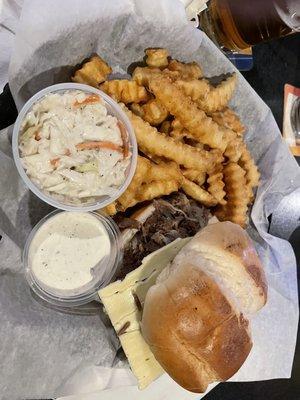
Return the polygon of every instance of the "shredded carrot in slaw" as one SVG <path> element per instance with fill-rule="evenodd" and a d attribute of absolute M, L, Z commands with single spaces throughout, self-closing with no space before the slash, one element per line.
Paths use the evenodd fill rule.
<path fill-rule="evenodd" d="M 98 149 L 96 148 L 103 149 L 107 149 L 123 153 L 123 148 L 120 146 L 119 146 L 112 142 L 108 141 L 89 141 L 91 142 L 86 142 L 80 143 L 76 145 L 77 150 L 81 150 Z"/>
<path fill-rule="evenodd" d="M 124 158 L 128 157 L 129 153 L 129 149 L 128 138 L 125 128 L 121 121 L 118 120 L 117 124 L 120 131 L 121 136 L 123 144 L 123 154 Z"/>
<path fill-rule="evenodd" d="M 40 139 L 41 141 L 41 136 L 39 131 L 36 131 L 35 136 L 35 140 L 39 141 Z"/>
<path fill-rule="evenodd" d="M 51 160 L 50 159 L 50 164 L 54 167 L 56 168 L 59 162 L 60 158 L 55 158 Z"/>
<path fill-rule="evenodd" d="M 76 107 L 78 106 L 85 105 L 95 103 L 101 102 L 100 101 L 100 97 L 98 95 L 94 94 L 87 96 L 83 101 L 79 102 L 77 100 L 72 104 Z"/>

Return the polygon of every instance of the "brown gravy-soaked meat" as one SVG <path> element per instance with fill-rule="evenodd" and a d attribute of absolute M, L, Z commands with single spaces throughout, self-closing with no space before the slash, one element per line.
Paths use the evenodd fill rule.
<path fill-rule="evenodd" d="M 123 263 L 116 276 L 116 279 L 122 279 L 130 272 L 140 266 L 144 257 L 166 245 L 178 238 L 185 238 L 195 235 L 199 230 L 207 225 L 209 216 L 209 210 L 192 199 L 188 198 L 185 194 L 178 192 L 178 193 L 153 201 L 155 208 L 154 212 L 140 228 L 136 234 L 125 248 L 124 251 Z M 114 218 L 120 228 L 125 225 L 122 222 L 122 216 L 119 214 Z"/>

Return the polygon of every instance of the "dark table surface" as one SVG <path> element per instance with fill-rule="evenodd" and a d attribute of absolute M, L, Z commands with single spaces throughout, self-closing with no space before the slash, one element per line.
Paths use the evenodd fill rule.
<path fill-rule="evenodd" d="M 274 115 L 280 129 L 282 128 L 283 106 L 283 99 L 284 83 L 290 83 L 300 88 L 300 34 L 292 36 L 268 43 L 258 45 L 254 49 L 254 66 L 252 70 L 242 73 L 251 85 L 261 97 L 270 107 Z M 294 400 L 300 400 L 300 342 L 298 333 L 298 340 L 292 375 L 291 379 L 274 380 L 268 381 L 245 383 L 232 383 L 220 384 L 205 397 L 206 400 Z M 6 112 L 0 114 L 0 129 L 14 122 L 16 112 L 8 88 L 0 97 L 0 109 Z M 297 261 L 297 265 L 300 266 L 300 235 L 295 234 L 289 239 L 296 253 Z M 298 275 L 298 287 L 299 285 L 299 273 Z"/>
<path fill-rule="evenodd" d="M 258 45 L 253 49 L 254 59 L 254 66 L 252 70 L 243 73 L 244 76 L 255 90 L 271 109 L 279 127 L 282 131 L 283 111 L 283 104 L 284 84 L 287 83 L 300 87 L 300 33 L 286 38 Z M 204 398 L 208 400 L 300 400 L 300 336 L 298 331 L 298 338 L 291 379 L 284 379 L 258 382 L 244 383 L 232 383 L 220 384 Z M 300 266 L 300 229 L 297 234 L 293 234 L 290 241 L 295 251 L 297 259 L 297 265 Z M 300 286 L 300 273 L 298 270 L 298 291 Z"/>

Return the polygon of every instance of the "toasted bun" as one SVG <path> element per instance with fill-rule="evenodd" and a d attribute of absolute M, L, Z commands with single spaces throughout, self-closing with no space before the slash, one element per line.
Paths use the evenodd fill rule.
<path fill-rule="evenodd" d="M 262 267 L 252 243 L 245 231 L 237 225 L 227 222 L 210 224 L 198 233 L 177 255 L 171 265 L 162 272 L 155 285 L 150 288 L 145 299 L 142 323 L 142 332 L 154 355 L 168 374 L 183 387 L 194 392 L 204 392 L 209 384 L 216 381 L 225 381 L 235 374 L 243 364 L 252 347 L 247 319 L 243 315 L 259 310 L 266 303 L 267 288 Z"/>
<path fill-rule="evenodd" d="M 246 231 L 242 229 L 239 225 L 229 222 L 219 222 L 214 224 L 209 225 L 200 231 L 196 235 L 184 248 L 174 260 L 173 268 L 175 268 L 183 262 L 191 262 L 201 268 L 219 285 L 223 292 L 238 309 L 246 315 L 254 313 L 263 307 L 267 299 L 267 286 L 264 271 L 253 244 Z"/>
<path fill-rule="evenodd" d="M 229 379 L 242 365 L 249 353 L 252 345 L 248 331 L 248 321 L 235 311 L 222 293 L 218 286 L 211 278 L 198 268 L 190 264 L 179 266 L 175 274 L 171 274 L 167 280 L 150 288 L 147 294 L 143 312 L 142 332 L 155 357 L 165 370 L 175 381 L 188 390 L 195 392 L 204 392 L 208 384 L 215 381 L 223 381 Z"/>

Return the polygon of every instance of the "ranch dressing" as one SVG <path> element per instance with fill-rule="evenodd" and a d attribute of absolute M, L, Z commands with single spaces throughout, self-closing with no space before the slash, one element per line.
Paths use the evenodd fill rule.
<path fill-rule="evenodd" d="M 109 255 L 111 248 L 110 240 L 107 232 L 103 224 L 97 217 L 90 213 L 78 212 L 60 212 L 45 222 L 37 231 L 30 245 L 29 252 L 29 264 L 33 274 L 41 286 L 58 290 L 64 290 L 80 292 L 78 289 L 90 283 L 94 280 L 101 280 L 105 272 L 105 266 L 100 263 Z"/>

